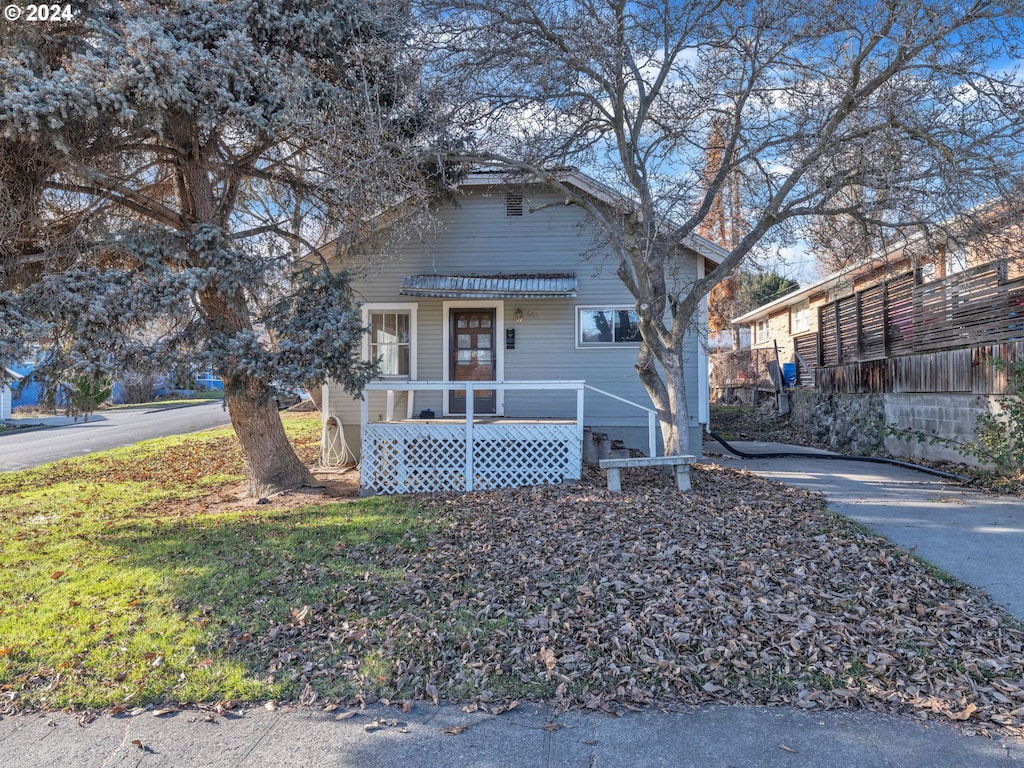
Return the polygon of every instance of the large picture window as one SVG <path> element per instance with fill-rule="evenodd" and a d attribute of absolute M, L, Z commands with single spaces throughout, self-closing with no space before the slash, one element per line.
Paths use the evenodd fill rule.
<path fill-rule="evenodd" d="M 375 306 L 371 308 L 364 307 L 364 321 L 368 328 L 367 342 L 364 348 L 367 359 L 378 362 L 381 377 L 412 378 L 415 353 L 415 310 L 404 307 L 387 307 Z"/>
<path fill-rule="evenodd" d="M 627 307 L 579 307 L 577 311 L 577 347 L 590 347 L 623 344 L 639 344 L 642 339 L 639 330 L 639 319 L 635 309 Z"/>

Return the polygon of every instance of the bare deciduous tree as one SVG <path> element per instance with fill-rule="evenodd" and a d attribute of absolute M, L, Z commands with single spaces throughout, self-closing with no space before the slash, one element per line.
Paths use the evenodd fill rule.
<path fill-rule="evenodd" d="M 658 412 L 667 452 L 688 451 L 683 343 L 709 290 L 760 249 L 798 237 L 811 221 L 842 215 L 886 236 L 920 230 L 986 198 L 1017 195 L 1020 186 L 1022 90 L 1015 71 L 1000 70 L 1004 62 L 1020 60 L 1020 5 L 1015 3 L 890 0 L 822 4 L 805 0 L 757 2 L 707 2 L 695 0 L 439 0 L 424 0 L 421 8 L 440 49 L 433 71 L 460 97 L 465 121 L 478 127 L 475 161 L 515 168 L 558 187 L 569 200 L 588 210 L 618 259 L 618 274 L 636 299 L 643 339 L 637 367 Z M 680 285 L 669 280 L 681 244 L 715 215 L 715 202 L 738 177 L 745 229 L 722 263 L 705 277 Z M 633 205 L 633 216 L 615 218 L 559 183 L 551 168 L 578 166 L 619 190 Z M 708 141 L 714 130 L 721 138 L 717 172 L 705 174 Z"/>

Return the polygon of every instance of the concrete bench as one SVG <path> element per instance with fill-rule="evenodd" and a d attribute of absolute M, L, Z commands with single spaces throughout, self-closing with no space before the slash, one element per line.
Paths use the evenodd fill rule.
<path fill-rule="evenodd" d="M 621 492 L 621 469 L 630 467 L 674 466 L 677 488 L 682 491 L 690 490 L 689 466 L 696 460 L 694 455 L 674 455 L 670 456 L 603 459 L 599 461 L 600 467 L 607 472 L 607 481 L 608 489 L 613 492 Z"/>

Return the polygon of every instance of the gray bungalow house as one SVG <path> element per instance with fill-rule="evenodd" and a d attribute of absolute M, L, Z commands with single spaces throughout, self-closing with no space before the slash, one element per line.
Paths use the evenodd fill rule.
<path fill-rule="evenodd" d="M 448 489 L 467 490 L 579 479 L 584 439 L 598 433 L 652 455 L 659 451 L 660 430 L 635 368 L 639 341 L 634 300 L 616 275 L 616 261 L 599 239 L 585 212 L 544 187 L 508 183 L 502 173 L 472 173 L 459 184 L 451 201 L 438 202 L 433 212 L 437 225 L 391 252 L 354 263 L 346 257 L 365 323 L 364 357 L 379 360 L 382 378 L 368 385 L 360 401 L 329 382 L 323 390 L 324 458 L 359 457 L 363 491 L 390 493 Z M 707 363 L 702 342 L 695 333 L 687 345 L 691 445 L 699 446 L 708 411 Z M 676 280 L 692 280 L 724 256 L 716 245 L 696 237 L 682 248 Z M 568 172 L 562 180 L 616 210 L 622 203 L 615 195 L 581 173 Z"/>

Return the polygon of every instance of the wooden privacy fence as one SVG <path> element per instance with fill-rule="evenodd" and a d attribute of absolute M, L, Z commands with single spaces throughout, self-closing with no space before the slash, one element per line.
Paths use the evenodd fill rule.
<path fill-rule="evenodd" d="M 816 389 L 826 392 L 961 392 L 979 394 L 999 394 L 1005 391 L 1006 373 L 990 364 L 995 357 L 1009 362 L 1024 360 L 1024 276 L 1007 280 L 1005 263 L 997 262 L 975 267 L 939 280 L 922 283 L 912 271 L 820 307 Z"/>
<path fill-rule="evenodd" d="M 847 363 L 843 365 L 822 367 L 817 372 L 816 390 L 824 392 L 840 393 L 891 392 L 895 393 L 926 392 L 968 393 L 981 395 L 1004 394 L 1006 386 L 1006 371 L 991 364 L 992 360 L 997 358 L 1007 362 L 1024 362 L 1024 340 L 965 348 L 899 356 L 888 359 Z"/>
<path fill-rule="evenodd" d="M 1006 279 L 1006 265 L 996 262 L 966 270 L 939 280 L 919 284 L 914 273 L 910 272 L 822 306 L 819 310 L 820 348 L 819 364 L 826 366 L 881 359 L 893 356 L 976 346 L 986 344 L 1024 340 L 1024 278 Z"/>

